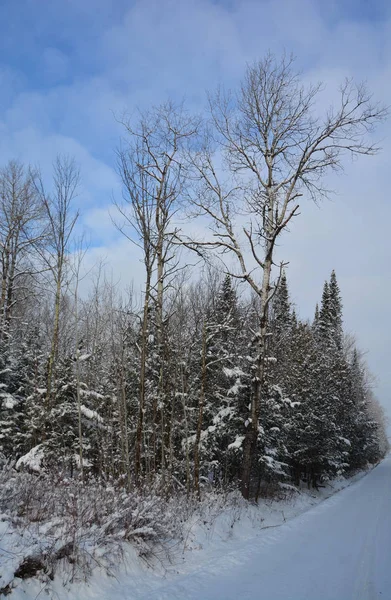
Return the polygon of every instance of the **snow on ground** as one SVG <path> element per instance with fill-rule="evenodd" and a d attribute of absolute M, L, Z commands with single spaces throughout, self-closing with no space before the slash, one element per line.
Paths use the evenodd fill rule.
<path fill-rule="evenodd" d="M 37 580 L 21 580 L 11 596 L 11 600 L 31 600 L 46 590 L 52 598 L 75 600 L 98 598 L 102 600 L 191 600 L 236 600 L 241 597 L 263 600 L 367 600 L 377 598 L 391 598 L 391 579 L 386 566 L 391 555 L 391 459 L 387 458 L 363 479 L 361 474 L 348 481 L 341 479 L 315 493 L 304 490 L 281 502 L 262 500 L 258 506 L 247 504 L 238 497 L 223 509 L 218 500 L 201 504 L 199 511 L 191 516 L 186 524 L 185 540 L 171 547 L 171 562 L 159 556 L 149 558 L 150 565 L 140 560 L 131 546 L 126 546 L 123 564 L 109 575 L 97 566 L 89 583 L 63 584 L 64 578 L 69 580 L 69 573 L 59 571 L 53 582 L 45 585 Z M 12 574 L 17 556 L 24 552 L 27 541 L 13 531 L 9 522 L 0 520 L 0 589 Z M 332 495 L 346 486 L 350 486 L 339 494 Z"/>

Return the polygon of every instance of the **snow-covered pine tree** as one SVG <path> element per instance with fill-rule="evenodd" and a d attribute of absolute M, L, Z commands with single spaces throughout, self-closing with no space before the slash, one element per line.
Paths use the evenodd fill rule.
<path fill-rule="evenodd" d="M 363 468 L 369 462 L 375 462 L 379 459 L 381 455 L 379 439 L 380 424 L 376 422 L 372 415 L 370 406 L 372 401 L 374 400 L 371 388 L 368 382 L 368 377 L 360 358 L 358 351 L 354 347 L 350 367 L 350 377 L 352 401 L 353 409 L 350 416 L 350 433 L 349 463 L 351 469 Z"/>
<path fill-rule="evenodd" d="M 204 445 L 209 464 L 205 464 L 209 476 L 216 481 L 226 484 L 239 476 L 240 460 L 237 445 L 240 439 L 245 411 L 246 397 L 248 403 L 249 378 L 244 369 L 246 364 L 245 353 L 246 340 L 243 328 L 243 320 L 235 291 L 232 285 L 231 277 L 227 275 L 222 283 L 213 308 L 207 320 L 207 378 L 204 429 L 205 440 Z"/>
<path fill-rule="evenodd" d="M 29 398 L 29 414 L 35 414 L 35 428 L 39 427 L 36 437 L 40 433 L 40 446 L 42 450 L 42 466 L 55 471 L 60 471 L 72 477 L 79 473 L 80 467 L 79 409 L 77 399 L 77 382 L 75 374 L 75 357 L 73 353 L 59 358 L 53 381 L 52 392 L 53 403 L 49 413 L 42 411 L 42 401 L 46 392 L 45 388 L 36 388 Z M 102 426 L 103 418 L 98 412 L 102 399 L 101 395 L 90 389 L 82 380 L 80 386 L 82 431 L 83 469 L 97 473 L 100 436 L 95 433 Z M 37 413 L 37 402 L 41 402 L 41 412 Z M 81 361 L 87 360 L 83 357 L 89 355 L 81 355 Z M 46 426 L 49 419 L 50 427 Z"/>
<path fill-rule="evenodd" d="M 333 343 L 335 344 L 338 350 L 342 349 L 343 332 L 342 309 L 342 304 L 341 295 L 336 276 L 335 269 L 331 273 L 330 280 L 328 286 L 328 300 L 327 305 L 328 313 L 329 329 Z"/>
<path fill-rule="evenodd" d="M 320 410 L 323 417 L 323 424 L 325 428 L 323 436 L 324 446 L 322 465 L 323 476 L 331 476 L 342 472 L 348 468 L 349 447 L 350 441 L 348 437 L 349 423 L 352 406 L 349 392 L 348 365 L 343 351 L 342 304 L 339 288 L 334 270 L 329 282 L 325 281 L 318 321 L 313 327 L 317 348 L 317 388 Z"/>
<path fill-rule="evenodd" d="M 24 426 L 24 398 L 19 393 L 20 383 L 19 374 L 17 370 L 17 365 L 12 352 L 12 339 L 9 333 L 0 339 L 0 452 L 8 458 L 15 459 L 22 453 L 25 445 Z"/>
<path fill-rule="evenodd" d="M 289 380 L 290 398 L 298 404 L 289 425 L 289 444 L 293 476 L 296 483 L 302 478 L 307 481 L 309 486 L 315 486 L 324 478 L 336 473 L 341 466 L 343 460 L 339 447 L 339 430 L 336 424 L 336 401 L 329 389 L 330 373 L 325 363 L 326 357 L 322 348 L 314 337 L 313 328 L 307 324 L 298 322 L 294 330 L 292 361 Z"/>
<path fill-rule="evenodd" d="M 272 300 L 269 319 L 269 333 L 267 341 L 267 354 L 266 358 L 264 391 L 261 403 L 262 424 L 259 435 L 258 443 L 259 459 L 259 477 L 264 480 L 273 481 L 286 478 L 288 471 L 289 452 L 287 448 L 287 433 L 286 426 L 294 406 L 287 393 L 292 347 L 292 329 L 293 319 L 286 274 L 283 272 Z"/>
<path fill-rule="evenodd" d="M 18 326 L 10 328 L 7 334 L 0 340 L 0 444 L 3 448 L 3 452 L 13 459 L 17 459 L 31 449 L 33 443 L 34 429 L 34 421 L 29 409 L 29 397 L 33 392 L 35 384 L 35 375 L 37 368 L 37 360 L 40 355 L 40 337 L 36 326 L 18 322 Z"/>
<path fill-rule="evenodd" d="M 270 334 L 268 337 L 268 367 L 266 371 L 269 382 L 283 386 L 285 380 L 289 373 L 289 363 L 292 346 L 291 334 L 292 330 L 292 306 L 289 297 L 289 293 L 287 280 L 285 272 L 283 272 L 276 292 L 272 300 L 269 321 Z"/>

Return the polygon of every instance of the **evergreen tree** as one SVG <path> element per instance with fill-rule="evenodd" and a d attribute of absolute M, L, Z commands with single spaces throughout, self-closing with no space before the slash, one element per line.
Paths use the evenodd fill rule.
<path fill-rule="evenodd" d="M 342 319 L 342 303 L 340 291 L 337 281 L 334 269 L 331 274 L 328 289 L 329 294 L 328 303 L 328 313 L 329 325 L 334 343 L 340 352 L 342 349 L 342 340 L 343 336 Z"/>
<path fill-rule="evenodd" d="M 28 399 L 34 387 L 35 358 L 39 337 L 35 328 L 23 327 L 17 336 L 14 331 L 10 331 L 0 342 L 0 451 L 15 459 L 17 459 L 30 449 L 31 445 L 32 424 L 30 422 L 28 410 Z"/>
<path fill-rule="evenodd" d="M 270 333 L 267 345 L 267 350 L 264 393 L 261 404 L 262 424 L 258 440 L 259 464 L 259 480 L 274 481 L 287 478 L 289 458 L 289 451 L 287 445 L 287 428 L 293 405 L 287 393 L 287 389 L 290 372 L 290 366 L 292 350 L 292 329 L 294 321 L 285 272 L 283 271 L 277 289 L 272 301 L 269 322 Z"/>
<path fill-rule="evenodd" d="M 327 281 L 325 281 L 322 294 L 321 304 L 317 321 L 317 325 L 315 333 L 316 335 L 317 341 L 321 344 L 324 349 L 328 349 L 332 346 L 331 331 L 330 299 L 329 285 Z"/>
<path fill-rule="evenodd" d="M 372 399 L 372 394 L 370 389 L 367 384 L 366 377 L 363 366 L 361 363 L 356 347 L 353 352 L 350 368 L 350 373 L 351 389 L 353 409 L 350 422 L 350 468 L 355 469 L 365 466 L 369 462 L 374 462 L 380 458 L 379 436 L 379 424 L 370 416 L 370 403 Z"/>
<path fill-rule="evenodd" d="M 4 454 L 7 458 L 15 459 L 23 452 L 24 442 L 24 435 L 23 431 L 24 419 L 24 397 L 19 393 L 20 383 L 19 375 L 17 371 L 17 364 L 15 363 L 12 351 L 12 341 L 9 335 L 3 337 L 0 341 L 0 452 Z"/>
<path fill-rule="evenodd" d="M 243 421 L 244 407 L 249 382 L 244 369 L 245 360 L 243 353 L 245 342 L 242 326 L 242 321 L 235 291 L 230 277 L 226 276 L 222 283 L 215 302 L 208 316 L 206 323 L 206 376 L 205 403 L 202 438 L 204 465 L 204 474 L 218 481 L 226 482 L 239 475 L 239 453 L 235 452 L 236 444 Z"/>

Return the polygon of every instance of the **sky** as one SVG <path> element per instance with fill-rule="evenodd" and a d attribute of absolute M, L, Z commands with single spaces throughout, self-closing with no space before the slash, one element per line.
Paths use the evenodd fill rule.
<path fill-rule="evenodd" d="M 137 0 L 2 0 L 0 7 L 0 165 L 14 158 L 40 166 L 45 176 L 50 176 L 52 158 L 58 153 L 72 154 L 81 165 L 82 189 L 78 199 L 82 223 L 92 238 L 88 258 L 91 264 L 103 256 L 114 277 L 124 284 L 142 277 L 141 266 L 134 249 L 113 227 L 109 213 L 112 199 L 121 197 L 121 187 L 115 169 L 115 152 L 122 131 L 115 117 L 172 98 L 180 102 L 184 97 L 190 110 L 203 111 L 206 93 L 221 83 L 228 87 L 237 87 L 247 64 L 263 57 L 267 51 L 294 53 L 304 81 L 325 82 L 325 101 L 332 100 L 336 85 L 347 76 L 366 81 L 378 101 L 391 105 L 391 3 L 384 0 Z M 335 194 L 319 207 L 303 200 L 300 214 L 279 246 L 279 255 L 290 263 L 287 271 L 292 297 L 302 318 L 311 318 L 325 280 L 335 268 L 343 297 L 345 329 L 356 336 L 377 381 L 377 395 L 391 417 L 390 321 L 391 293 L 390 262 L 391 258 L 389 181 L 391 146 L 391 118 L 376 131 L 383 151 L 375 157 L 346 162 L 344 175 L 329 178 Z"/>

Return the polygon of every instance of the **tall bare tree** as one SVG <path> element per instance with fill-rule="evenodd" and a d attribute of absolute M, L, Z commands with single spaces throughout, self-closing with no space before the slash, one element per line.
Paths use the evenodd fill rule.
<path fill-rule="evenodd" d="M 9 326 L 14 306 L 18 299 L 23 300 L 23 289 L 27 277 L 36 275 L 39 269 L 35 257 L 35 246 L 42 242 L 45 235 L 45 228 L 43 206 L 41 201 L 35 190 L 34 181 L 35 174 L 18 161 L 11 161 L 0 172 L 0 248 L 1 282 L 0 309 L 1 335 L 4 335 Z"/>
<path fill-rule="evenodd" d="M 134 126 L 131 120 L 122 120 L 126 135 L 118 154 L 118 169 L 124 185 L 123 203 L 116 206 L 125 220 L 117 226 L 134 244 L 141 248 L 146 274 L 142 323 L 142 337 L 140 345 L 140 384 L 139 413 L 136 437 L 135 458 L 135 472 L 137 481 L 141 471 L 141 455 L 145 409 L 145 391 L 148 342 L 152 312 L 154 315 L 154 327 L 159 358 L 159 383 L 152 410 L 153 418 L 152 463 L 157 460 L 157 430 L 158 412 L 160 412 L 160 426 L 162 434 L 160 462 L 163 470 L 166 463 L 164 437 L 165 425 L 164 402 L 164 294 L 179 266 L 175 251 L 176 230 L 174 220 L 179 209 L 184 185 L 186 180 L 182 154 L 184 148 L 197 129 L 197 121 L 187 115 L 183 108 L 168 102 L 140 115 L 139 120 Z"/>
<path fill-rule="evenodd" d="M 54 284 L 54 312 L 51 345 L 48 364 L 46 400 L 47 408 L 50 408 L 54 370 L 58 353 L 60 324 L 60 311 L 62 294 L 66 283 L 68 258 L 72 248 L 72 235 L 79 213 L 73 206 L 73 202 L 77 194 L 80 181 L 80 175 L 78 167 L 74 159 L 68 156 L 57 156 L 53 166 L 53 190 L 50 194 L 46 192 L 41 176 L 36 178 L 36 187 L 43 204 L 48 225 L 48 241 L 41 255 Z"/>
<path fill-rule="evenodd" d="M 344 156 L 373 155 L 379 150 L 367 137 L 375 124 L 386 117 L 386 109 L 374 103 L 366 87 L 347 80 L 340 86 L 339 102 L 322 116 L 317 109 L 317 102 L 323 90 L 322 84 L 303 86 L 291 60 L 284 57 L 280 60 L 269 54 L 266 58 L 249 66 L 238 93 L 225 92 L 222 88 L 209 97 L 210 115 L 209 129 L 202 149 L 193 156 L 197 182 L 193 201 L 201 213 L 209 216 L 214 240 L 189 245 L 198 251 L 203 245 L 215 248 L 234 257 L 237 267 L 225 267 L 230 274 L 248 283 L 260 299 L 259 329 L 255 337 L 257 347 L 253 373 L 253 392 L 243 451 L 242 494 L 247 499 L 250 494 L 250 481 L 258 437 L 260 412 L 266 361 L 269 305 L 278 283 L 272 284 L 272 274 L 277 240 L 293 218 L 298 214 L 300 197 L 308 197 L 316 202 L 328 195 L 324 177 L 332 171 L 342 171 Z"/>
<path fill-rule="evenodd" d="M 78 416 L 79 457 L 80 480 L 84 481 L 83 446 L 82 414 L 81 407 L 81 373 L 80 366 L 81 350 L 80 321 L 80 312 L 79 305 L 80 301 L 79 292 L 79 287 L 83 277 L 81 273 L 82 264 L 88 248 L 83 237 L 77 242 L 76 249 L 71 266 L 74 278 L 73 301 L 75 349 L 75 357 L 76 393 Z M 85 360 L 86 355 L 83 356 Z"/>

